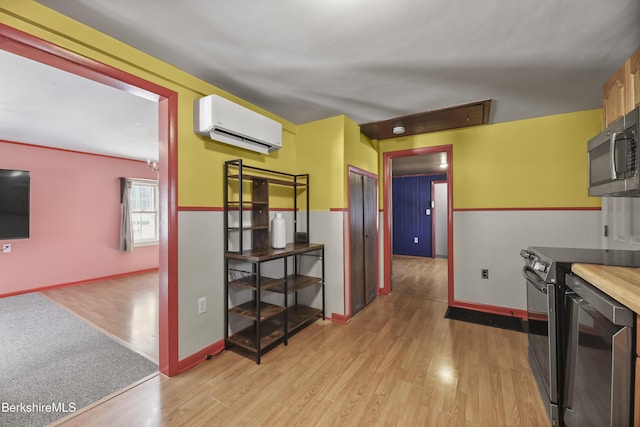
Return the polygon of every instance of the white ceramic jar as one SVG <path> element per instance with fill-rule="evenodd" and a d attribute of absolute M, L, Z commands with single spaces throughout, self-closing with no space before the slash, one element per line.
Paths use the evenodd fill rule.
<path fill-rule="evenodd" d="M 271 223 L 271 229 L 272 235 L 271 244 L 274 249 L 281 249 L 286 247 L 286 240 L 285 221 L 281 213 L 276 213 Z"/>

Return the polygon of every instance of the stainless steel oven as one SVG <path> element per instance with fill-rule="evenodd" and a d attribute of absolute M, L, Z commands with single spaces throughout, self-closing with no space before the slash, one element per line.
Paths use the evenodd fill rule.
<path fill-rule="evenodd" d="M 566 427 L 629 427 L 631 420 L 632 375 L 633 370 L 632 366 L 635 354 L 633 347 L 633 313 L 624 306 L 575 275 L 567 275 L 566 282 L 567 341 L 563 420 Z"/>
<path fill-rule="evenodd" d="M 526 282 L 528 322 L 528 355 L 531 368 L 540 393 L 544 400 L 549 418 L 554 426 L 559 425 L 561 401 L 559 401 L 560 391 L 559 375 L 560 347 L 558 343 L 559 338 L 557 333 L 558 329 L 558 287 L 552 283 L 547 283 L 539 277 L 531 267 L 525 265 L 523 272 Z"/>
<path fill-rule="evenodd" d="M 564 350 L 561 324 L 562 320 L 561 302 L 564 298 L 564 278 L 570 267 L 570 263 L 555 261 L 565 259 L 561 255 L 564 249 L 558 248 L 550 248 L 530 247 L 526 250 L 522 250 L 520 254 L 525 263 L 522 271 L 526 285 L 527 307 L 528 356 L 531 370 L 549 417 L 552 426 L 561 426 L 562 391 L 563 361 Z"/>
<path fill-rule="evenodd" d="M 548 247 L 530 247 L 520 253 L 524 261 L 523 273 L 526 285 L 528 325 L 528 353 L 531 370 L 548 413 L 551 426 L 564 426 L 564 414 L 566 410 L 566 399 L 576 399 L 578 395 L 565 393 L 568 385 L 566 367 L 568 344 L 567 332 L 570 319 L 566 308 L 572 309 L 570 305 L 565 303 L 568 290 L 565 280 L 571 272 L 571 264 L 576 263 L 584 263 L 631 267 L 640 267 L 640 251 L 610 250 Z M 620 401 L 616 396 L 615 401 Z"/>

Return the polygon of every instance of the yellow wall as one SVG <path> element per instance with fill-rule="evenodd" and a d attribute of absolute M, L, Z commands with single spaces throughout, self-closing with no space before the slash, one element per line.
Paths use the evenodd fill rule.
<path fill-rule="evenodd" d="M 587 140 L 600 131 L 602 122 L 602 113 L 600 109 L 577 112 L 496 124 L 472 127 L 380 141 L 380 168 L 382 168 L 382 153 L 442 145 L 453 144 L 453 209 L 484 208 L 593 207 L 600 206 L 600 198 L 587 197 Z"/>
<path fill-rule="evenodd" d="M 326 210 L 337 207 L 341 207 L 345 191 L 343 164 L 344 164 L 344 116 L 338 116 L 320 120 L 299 125 L 296 139 L 297 157 L 297 173 L 310 173 L 310 210 Z"/>
<path fill-rule="evenodd" d="M 345 153 L 345 177 L 349 166 L 353 166 L 377 175 L 378 173 L 378 155 L 376 143 L 371 141 L 367 137 L 360 133 L 360 128 L 358 124 L 345 116 L 345 145 L 344 149 Z M 344 199 L 342 207 L 348 207 L 349 203 L 348 198 L 348 193 L 345 191 Z"/>
<path fill-rule="evenodd" d="M 350 164 L 369 171 L 376 171 L 375 149 L 366 138 L 360 135 L 356 124 L 345 115 L 297 126 L 159 60 L 31 1 L 23 0 L 7 0 L 0 5 L 0 22 L 60 45 L 72 51 L 107 64 L 178 92 L 178 205 L 183 206 L 222 207 L 223 162 L 230 159 L 243 158 L 248 164 L 286 172 L 311 173 L 311 210 L 346 207 L 346 165 Z M 438 145 L 453 144 L 454 184 L 454 208 L 542 207 L 599 206 L 600 198 L 587 198 L 586 140 L 601 129 L 601 110 L 582 112 L 398 138 L 379 142 L 380 157 L 383 152 Z M 219 94 L 277 120 L 283 124 L 283 149 L 266 156 L 208 140 L 194 134 L 192 128 L 193 100 L 212 93 Z"/>
<path fill-rule="evenodd" d="M 377 174 L 378 164 L 378 155 L 374 144 L 361 134 L 359 125 L 346 116 L 342 115 L 299 125 L 296 140 L 298 173 L 309 173 L 311 177 L 311 210 L 327 210 L 333 208 L 344 208 L 348 206 L 346 183 L 347 169 L 349 165 Z"/>
<path fill-rule="evenodd" d="M 288 172 L 294 171 L 296 158 L 295 145 L 296 125 L 274 115 L 172 66 L 34 2 L 26 0 L 8 0 L 0 4 L 0 22 L 56 44 L 84 56 L 104 63 L 172 90 L 178 93 L 178 205 L 183 206 L 222 207 L 223 162 L 230 159 L 243 158 L 248 164 Z M 275 153 L 267 156 L 219 143 L 197 136 L 193 131 L 193 100 L 214 93 L 220 95 L 283 123 L 283 148 Z"/>

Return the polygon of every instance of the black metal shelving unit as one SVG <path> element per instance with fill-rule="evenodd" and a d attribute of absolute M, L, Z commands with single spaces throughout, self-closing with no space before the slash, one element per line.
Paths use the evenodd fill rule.
<path fill-rule="evenodd" d="M 261 355 L 281 343 L 287 345 L 289 337 L 319 318 L 325 319 L 325 282 L 324 245 L 309 243 L 309 174 L 290 174 L 244 165 L 241 159 L 225 162 L 224 190 L 225 266 L 224 278 L 225 322 L 225 346 L 229 348 L 238 347 L 255 355 L 256 364 L 260 363 Z M 294 227 L 294 242 L 281 249 L 272 249 L 269 244 L 269 190 L 271 186 L 292 187 Z M 321 288 L 322 310 L 307 306 L 298 303 L 298 292 L 315 285 Z M 321 263 L 321 277 L 313 277 L 300 274 L 300 258 L 307 255 L 318 257 Z M 229 288 L 251 289 L 251 299 L 233 306 L 229 305 Z M 229 314 L 251 320 L 251 326 L 229 335 Z M 281 277 L 268 277 L 263 274 L 263 264 L 281 259 L 283 266 Z M 298 231 L 299 221 L 298 198 L 303 193 L 307 211 L 304 232 Z M 265 291 L 282 295 L 282 305 L 265 302 L 263 298 Z M 251 231 L 251 247 L 246 249 L 243 239 L 246 231 Z M 245 224 L 243 212 L 251 210 L 251 224 Z M 237 214 L 238 224 L 229 224 L 231 213 Z M 250 264 L 249 268 L 236 268 L 235 263 Z M 294 305 L 289 305 L 289 295 L 293 295 Z M 230 250 L 230 243 L 234 241 L 234 250 Z M 288 267 L 293 259 L 293 269 Z M 245 183 L 249 184 L 250 188 L 245 188 Z"/>

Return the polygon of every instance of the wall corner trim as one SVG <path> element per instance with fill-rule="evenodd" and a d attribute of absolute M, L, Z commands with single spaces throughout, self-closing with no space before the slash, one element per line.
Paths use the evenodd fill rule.
<path fill-rule="evenodd" d="M 351 316 L 349 315 L 343 315 L 335 313 L 332 313 L 331 317 L 331 321 L 340 324 L 344 324 L 344 325 L 348 324 L 351 320 Z"/>
<path fill-rule="evenodd" d="M 208 360 L 208 357 L 218 355 L 224 351 L 225 347 L 225 340 L 223 339 L 183 359 L 178 362 L 178 374 L 182 373 L 186 371 L 207 360 Z"/>

